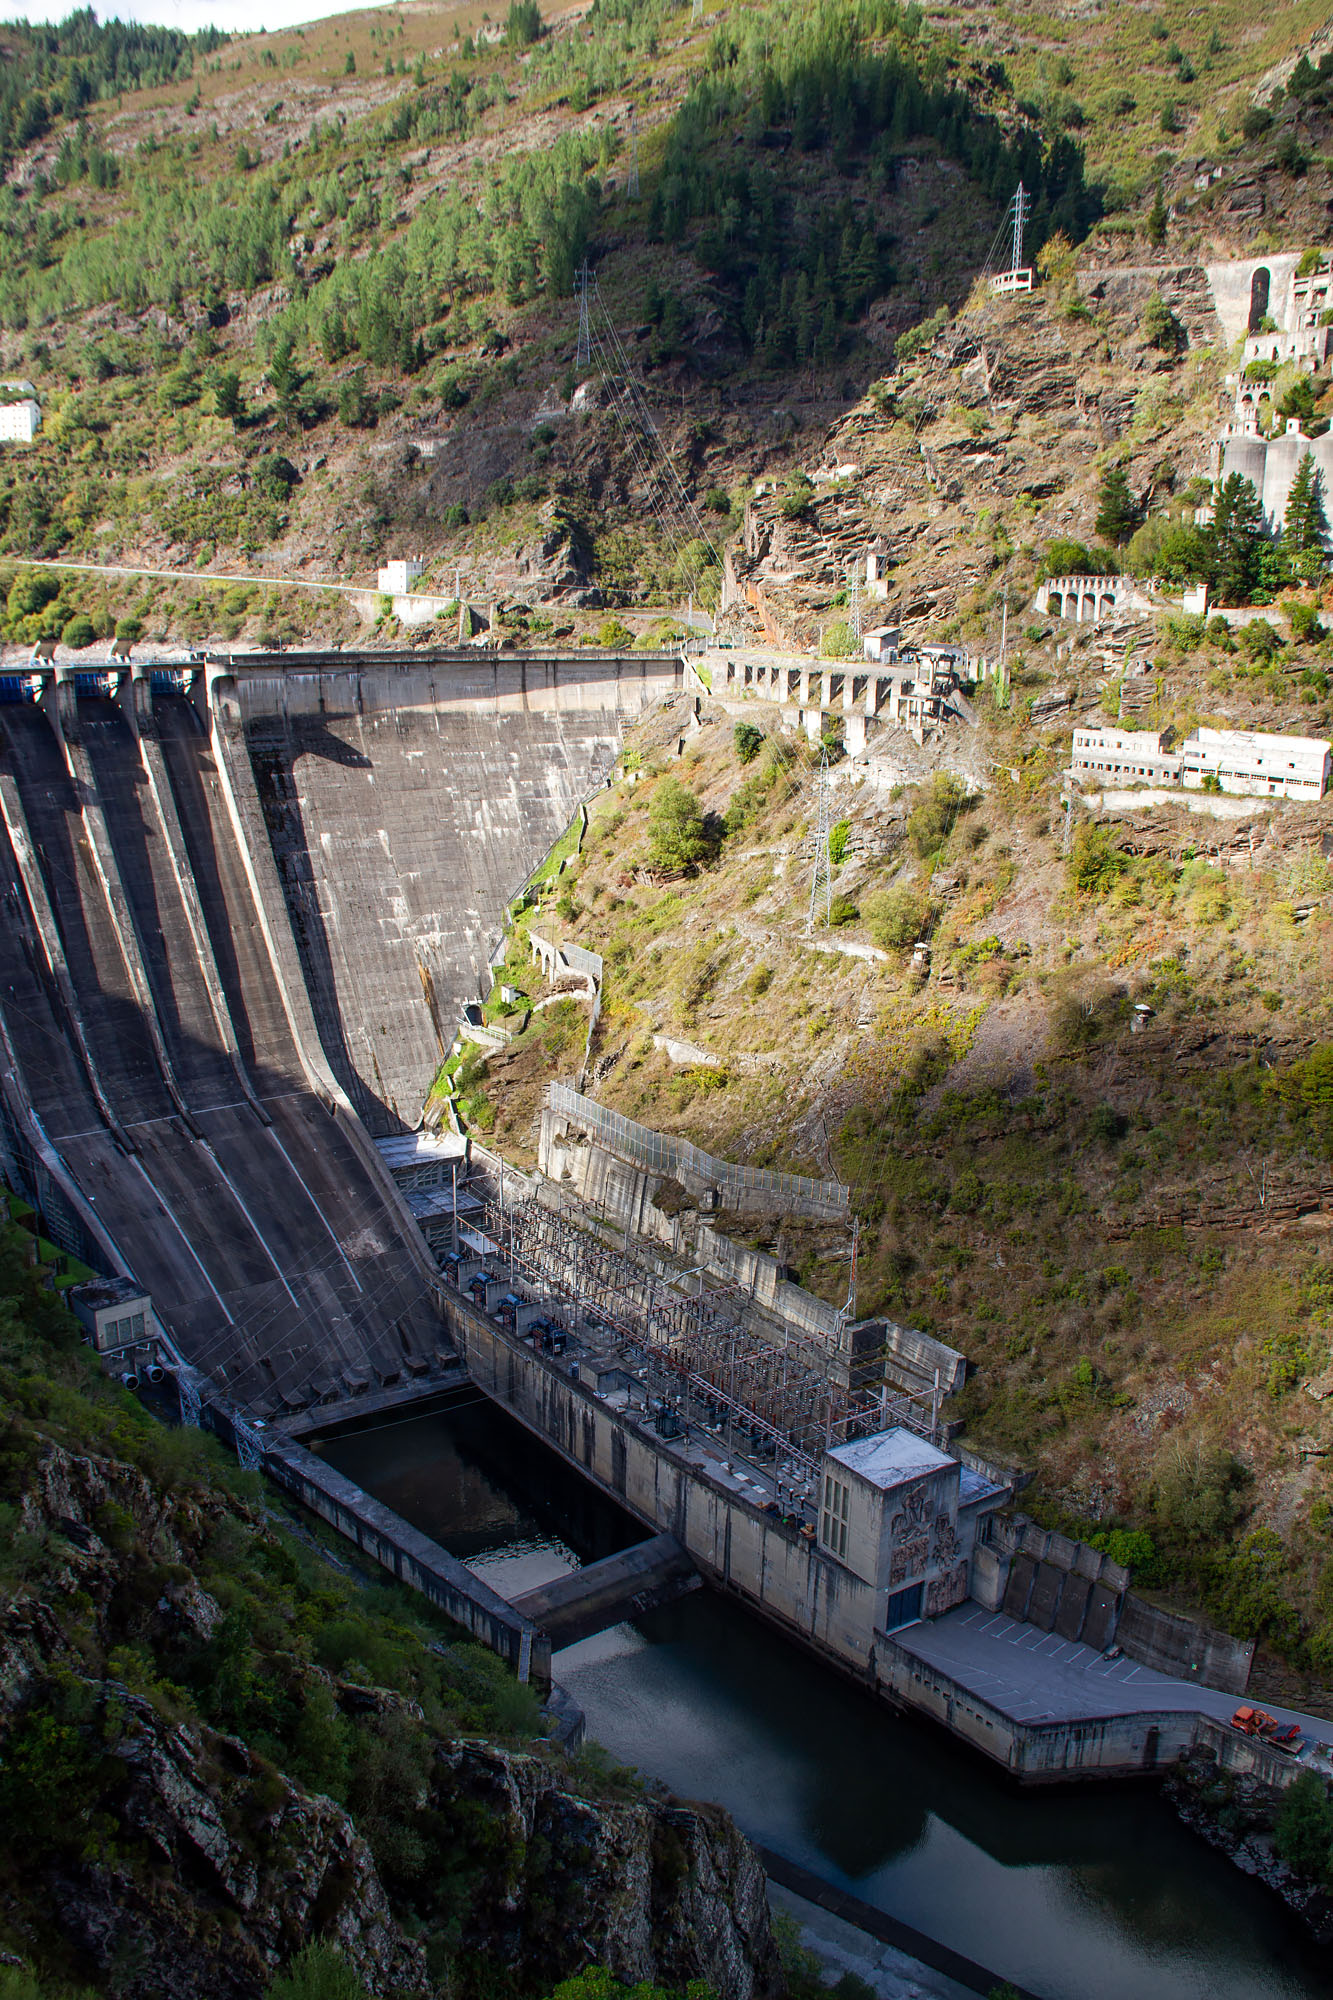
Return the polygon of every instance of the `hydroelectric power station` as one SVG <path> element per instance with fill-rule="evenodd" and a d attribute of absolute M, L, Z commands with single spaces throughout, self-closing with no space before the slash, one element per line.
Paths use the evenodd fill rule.
<path fill-rule="evenodd" d="M 494 1159 L 422 1134 L 423 1105 L 465 1009 L 487 993 L 508 904 L 620 758 L 624 725 L 681 690 L 688 668 L 677 653 L 530 655 L 466 652 L 206 656 L 176 664 L 36 667 L 0 679 L 0 1168 L 39 1205 L 51 1235 L 104 1275 L 84 1302 L 84 1322 L 103 1351 L 175 1374 L 186 1419 L 204 1415 L 239 1451 L 534 1680 L 549 1683 L 552 1648 L 704 1582 L 731 1594 L 876 1695 L 925 1713 L 1028 1782 L 1155 1771 L 1204 1737 L 1224 1764 L 1287 1783 L 1295 1765 L 1225 1725 L 1249 1664 L 1246 1650 L 1138 1601 L 1119 1566 L 1081 1546 L 995 1517 L 1013 1495 L 1000 1474 L 947 1448 L 939 1402 L 964 1379 L 965 1358 L 914 1330 L 839 1314 L 791 1283 L 779 1265 L 701 1221 L 690 1238 L 653 1200 L 664 1171 L 693 1188 L 699 1215 L 748 1205 L 846 1216 L 839 1185 L 733 1168 L 618 1119 L 575 1089 L 553 1086 L 542 1122 L 541 1174 L 526 1182 Z M 504 1407 L 644 1526 L 643 1543 L 510 1603 L 301 1443 L 340 1414 L 397 1411 L 463 1380 Z M 1310 1755 L 1325 1756 L 1328 1727 L 1311 1729 Z"/>

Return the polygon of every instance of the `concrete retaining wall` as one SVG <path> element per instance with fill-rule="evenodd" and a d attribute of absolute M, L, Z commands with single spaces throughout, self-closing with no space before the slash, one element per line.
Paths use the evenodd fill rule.
<path fill-rule="evenodd" d="M 301 1445 L 285 1440 L 270 1442 L 265 1455 L 264 1471 L 278 1484 L 403 1583 L 416 1590 L 487 1647 L 507 1660 L 520 1679 L 547 1689 L 551 1678 L 551 1641 L 457 1559 Z"/>
<path fill-rule="evenodd" d="M 887 1635 L 878 1635 L 877 1683 L 884 1696 L 931 1718 L 1028 1785 L 1047 1784 L 1099 1778 L 1118 1779 L 1163 1772 L 1196 1744 L 1210 1747 L 1222 1768 L 1255 1777 L 1279 1790 L 1292 1784 L 1303 1768 L 1291 1759 L 1199 1712 L 1165 1710 L 1061 1722 L 1018 1722 L 938 1669 L 919 1660 Z"/>
<path fill-rule="evenodd" d="M 1246 1691 L 1255 1646 L 1196 1621 L 1152 1605 L 1129 1592 L 1130 1571 L 1103 1553 L 1016 1515 L 992 1520 L 989 1541 L 974 1565 L 973 1596 L 983 1607 L 1101 1649 L 1117 1643 L 1130 1658 L 1178 1678 L 1194 1679 L 1233 1694 Z"/>
<path fill-rule="evenodd" d="M 1243 1694 L 1247 1688 L 1256 1645 L 1201 1623 L 1150 1604 L 1132 1594 L 1126 1597 L 1116 1637 L 1125 1653 L 1144 1664 L 1182 1679 L 1194 1679 L 1231 1693 Z"/>

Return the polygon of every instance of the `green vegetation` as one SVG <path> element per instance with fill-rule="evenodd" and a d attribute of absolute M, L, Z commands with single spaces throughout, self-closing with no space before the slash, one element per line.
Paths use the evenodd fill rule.
<path fill-rule="evenodd" d="M 553 1762 L 534 1692 L 415 1595 L 324 1556 L 322 1531 L 284 1520 L 271 1495 L 200 1431 L 166 1429 L 94 1367 L 76 1326 L 28 1258 L 29 1235 L 9 1224 L 0 1230 L 0 1602 L 17 1660 L 35 1614 L 44 1636 L 0 1726 L 0 1866 L 8 1921 L 37 1965 L 29 1989 L 10 1966 L 0 1976 L 8 1999 L 65 1993 L 61 1915 L 80 1870 L 114 1865 L 127 1886 L 151 1876 L 154 1858 L 121 1808 L 149 1727 L 199 1743 L 196 1781 L 220 1789 L 219 1837 L 239 1840 L 262 1880 L 291 1863 L 271 1849 L 290 1780 L 345 1807 L 370 1848 L 397 1921 L 428 1942 L 435 1976 L 466 1996 L 492 1991 L 461 1947 L 473 1903 L 500 1860 L 491 1813 L 451 1787 L 441 1743 L 480 1735 Z M 362 1986 L 335 1949 L 315 1936 L 270 1986 L 267 2000 L 362 2000 Z M 559 1785 L 595 1798 L 624 1792 L 624 1780 L 559 1760 Z M 51 1514 L 42 1467 L 51 1461 L 76 1514 L 87 1507 L 83 1523 Z M 67 1886 L 52 1900 L 49 1870 Z"/>
<path fill-rule="evenodd" d="M 660 780 L 654 792 L 649 814 L 649 860 L 654 869 L 666 873 L 677 873 L 694 867 L 708 855 L 711 845 L 699 801 L 695 793 L 677 779 L 668 777 Z"/>

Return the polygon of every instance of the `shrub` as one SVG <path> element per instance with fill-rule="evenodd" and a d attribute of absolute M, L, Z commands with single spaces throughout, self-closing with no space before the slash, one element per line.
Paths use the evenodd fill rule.
<path fill-rule="evenodd" d="M 969 802 L 968 787 L 964 781 L 951 774 L 938 772 L 922 792 L 907 819 L 907 833 L 915 853 L 923 860 L 933 857 L 946 843 L 960 814 Z"/>
<path fill-rule="evenodd" d="M 846 857 L 850 842 L 850 820 L 844 818 L 834 823 L 829 831 L 828 850 L 830 863 L 835 866 L 840 865 Z"/>
<path fill-rule="evenodd" d="M 1301 643 L 1316 643 L 1325 636 L 1325 630 L 1319 618 L 1318 605 L 1297 601 L 1287 604 L 1286 609 L 1294 638 Z"/>
<path fill-rule="evenodd" d="M 607 617 L 602 620 L 598 629 L 598 642 L 601 647 L 618 650 L 624 650 L 633 644 L 633 633 L 622 621 L 614 617 Z"/>
<path fill-rule="evenodd" d="M 871 939 L 883 949 L 902 949 L 914 944 L 928 935 L 934 916 L 933 906 L 923 892 L 903 885 L 884 891 L 880 891 L 866 899 L 864 911 Z"/>
<path fill-rule="evenodd" d="M 702 809 L 696 794 L 678 779 L 667 777 L 658 782 L 649 811 L 649 858 L 653 869 L 666 872 L 678 872 L 698 864 L 710 850 Z"/>
<path fill-rule="evenodd" d="M 290 1962 L 286 1971 L 274 1979 L 266 1989 L 265 2000 L 370 2000 L 367 1990 L 361 1980 L 332 1945 L 321 1942 L 314 1942 L 305 1946 Z"/>
<path fill-rule="evenodd" d="M 858 650 L 858 644 L 854 633 L 846 621 L 835 620 L 826 627 L 821 635 L 820 648 L 821 657 L 839 659 L 853 658 Z"/>
<path fill-rule="evenodd" d="M 1055 537 L 1046 547 L 1039 566 L 1038 579 L 1043 580 L 1051 576 L 1093 574 L 1116 574 L 1118 569 L 1116 558 L 1109 550 L 1101 549 L 1091 550 L 1083 543 L 1068 537 Z"/>
<path fill-rule="evenodd" d="M 67 621 L 61 632 L 61 642 L 72 649 L 82 649 L 94 643 L 97 635 L 92 621 L 85 614 L 76 614 Z"/>
<path fill-rule="evenodd" d="M 735 725 L 733 733 L 733 742 L 738 761 L 743 765 L 749 764 L 761 750 L 764 740 L 764 732 L 755 725 L 747 722 L 740 722 Z"/>
<path fill-rule="evenodd" d="M 1274 1846 L 1279 1856 L 1297 1872 L 1313 1880 L 1328 1881 L 1333 1854 L 1333 1808 L 1323 1780 L 1314 1772 L 1302 1772 L 1284 1794 L 1274 1822 Z"/>
<path fill-rule="evenodd" d="M 1069 885 L 1082 894 L 1101 896 L 1106 894 L 1129 869 L 1129 857 L 1117 846 L 1112 831 L 1085 820 L 1075 831 L 1067 866 Z"/>
<path fill-rule="evenodd" d="M 859 908 L 852 897 L 845 895 L 839 895 L 832 898 L 829 914 L 829 922 L 832 927 L 843 927 L 859 921 Z"/>
<path fill-rule="evenodd" d="M 134 616 L 125 616 L 116 621 L 115 638 L 134 644 L 142 638 L 144 627 L 143 620 Z"/>
<path fill-rule="evenodd" d="M 1279 633 L 1266 619 L 1260 618 L 1245 624 L 1240 635 L 1240 647 L 1252 661 L 1270 663 L 1283 649 L 1283 642 Z"/>
<path fill-rule="evenodd" d="M 1140 329 L 1149 345 L 1167 354 L 1178 353 L 1186 344 L 1185 328 L 1158 293 L 1153 295 L 1145 308 Z"/>
<path fill-rule="evenodd" d="M 1163 1457 L 1150 1484 L 1152 1510 L 1168 1540 L 1207 1547 L 1225 1545 L 1245 1508 L 1243 1494 L 1251 1475 L 1229 1450 L 1197 1440 L 1172 1447 Z"/>

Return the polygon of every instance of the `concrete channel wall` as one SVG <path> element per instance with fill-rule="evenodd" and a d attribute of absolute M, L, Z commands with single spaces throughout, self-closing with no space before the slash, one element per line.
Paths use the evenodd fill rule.
<path fill-rule="evenodd" d="M 649 1528 L 672 1535 L 711 1583 L 734 1592 L 792 1634 L 873 1685 L 871 1637 L 875 1591 L 800 1534 L 698 1466 L 688 1464 L 650 1434 L 631 1426 L 590 1389 L 446 1292 L 444 1318 L 478 1389 L 489 1395 Z"/>
<path fill-rule="evenodd" d="M 300 1444 L 276 1439 L 265 1449 L 265 1471 L 278 1484 L 403 1583 L 418 1591 L 479 1641 L 509 1662 L 520 1681 L 530 1680 L 547 1690 L 551 1680 L 551 1643 L 548 1637 L 458 1560 Z"/>

